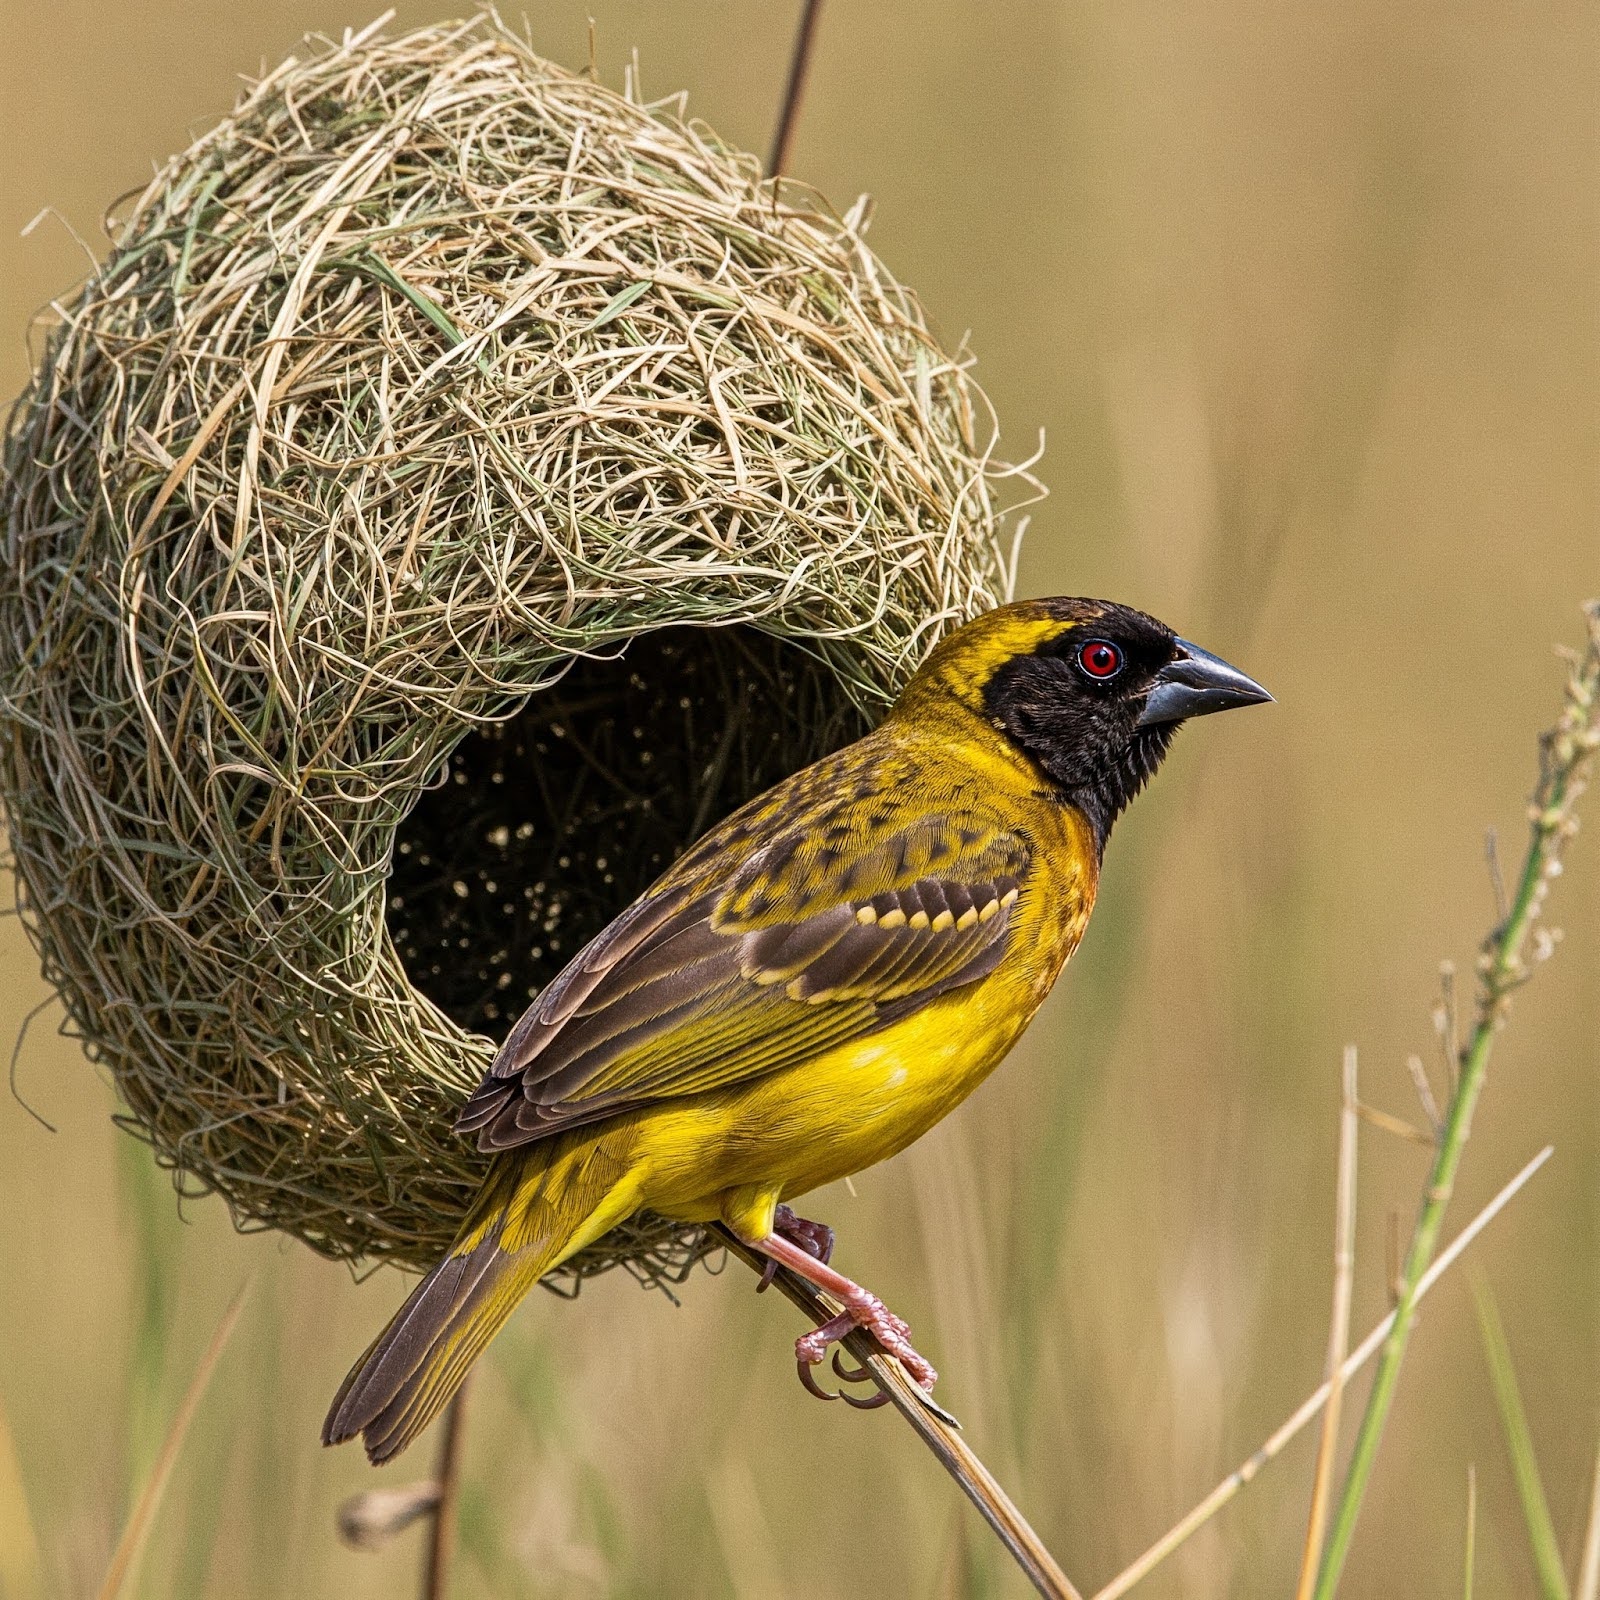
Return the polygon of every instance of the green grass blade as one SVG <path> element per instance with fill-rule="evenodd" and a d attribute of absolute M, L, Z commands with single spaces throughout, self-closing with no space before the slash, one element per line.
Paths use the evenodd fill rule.
<path fill-rule="evenodd" d="M 628 286 L 614 296 L 587 326 L 584 332 L 592 332 L 604 327 L 620 316 L 652 287 L 652 280 L 645 279 Z"/>
<path fill-rule="evenodd" d="M 443 335 L 452 348 L 464 342 L 466 338 L 442 307 L 418 287 L 410 283 L 371 250 L 363 250 L 350 257 L 330 262 L 328 266 L 358 272 L 404 298 Z M 492 375 L 486 356 L 480 352 L 475 362 L 478 371 L 485 377 Z"/>
<path fill-rule="evenodd" d="M 196 1370 L 146 1482 L 130 1514 L 99 1592 L 99 1600 L 117 1600 L 134 1570 L 190 1425 L 238 1320 L 250 1288 L 248 1279 L 226 1310 Z"/>
<path fill-rule="evenodd" d="M 452 347 L 464 342 L 464 336 L 442 308 L 420 289 L 403 278 L 385 262 L 368 250 L 356 258 L 356 263 L 366 274 L 404 298 L 443 334 Z"/>
<path fill-rule="evenodd" d="M 148 1147 L 130 1137 L 116 1141 L 118 1190 L 121 1212 L 131 1225 L 130 1273 L 133 1303 L 125 1385 L 126 1413 L 126 1480 L 123 1512 L 131 1510 L 157 1456 L 162 1442 L 167 1340 L 176 1292 L 176 1236 L 171 1211 L 171 1184 L 152 1160 Z"/>
<path fill-rule="evenodd" d="M 1537 1575 L 1541 1600 L 1570 1600 L 1570 1593 L 1537 1461 L 1534 1446 L 1511 1354 L 1493 1295 L 1482 1275 L 1474 1273 L 1470 1281 L 1485 1353 Z"/>

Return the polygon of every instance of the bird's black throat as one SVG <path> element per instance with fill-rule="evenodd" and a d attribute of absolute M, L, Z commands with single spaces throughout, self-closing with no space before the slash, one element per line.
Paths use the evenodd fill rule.
<path fill-rule="evenodd" d="M 1179 724 L 1164 724 L 1135 730 L 1120 753 L 1107 752 L 1103 763 L 1095 768 L 1080 760 L 1052 761 L 1049 749 L 1027 751 L 1067 802 L 1080 811 L 1088 820 L 1102 854 L 1114 823 L 1154 775 L 1170 745 Z"/>

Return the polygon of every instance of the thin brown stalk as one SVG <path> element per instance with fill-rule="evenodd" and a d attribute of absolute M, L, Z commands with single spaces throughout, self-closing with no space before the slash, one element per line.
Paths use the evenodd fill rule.
<path fill-rule="evenodd" d="M 146 1482 L 124 1528 L 99 1592 L 99 1600 L 117 1600 L 136 1566 L 190 1425 L 238 1320 L 250 1288 L 248 1279 L 231 1301 L 204 1352 Z"/>
<path fill-rule="evenodd" d="M 1161 1564 L 1224 1507 L 1318 1415 L 1327 1402 L 1332 1384 L 1326 1380 L 1255 1452 L 1144 1553 L 1095 1594 L 1090 1600 L 1119 1600 Z M 1420 1300 L 1487 1226 L 1553 1154 L 1553 1146 L 1546 1146 L 1513 1177 L 1437 1258 L 1419 1282 L 1416 1299 Z M 1381 1348 L 1395 1322 L 1393 1311 L 1378 1324 L 1342 1364 L 1342 1378 L 1346 1384 Z"/>
<path fill-rule="evenodd" d="M 802 103 L 823 0 L 805 0 L 793 48 L 785 91 L 768 164 L 768 176 L 779 178 L 786 172 Z"/>
<path fill-rule="evenodd" d="M 1338 1432 L 1343 1391 L 1343 1369 L 1348 1351 L 1354 1268 L 1354 1237 L 1358 1135 L 1357 1052 L 1354 1045 L 1345 1047 L 1343 1062 L 1343 1092 L 1337 1174 L 1333 1291 L 1327 1355 L 1328 1396 L 1323 1415 L 1302 1564 L 1295 1599 L 1308 1600 L 1314 1587 L 1324 1539 L 1338 1445 Z"/>
<path fill-rule="evenodd" d="M 421 1600 L 445 1600 L 451 1563 L 456 1543 L 460 1477 L 466 1409 L 472 1383 L 469 1376 L 450 1403 L 445 1414 L 436 1476 L 437 1499 L 430 1522 Z"/>
<path fill-rule="evenodd" d="M 842 1342 L 986 1520 L 1037 1592 L 1048 1600 L 1081 1600 L 1080 1594 L 1007 1494 L 965 1440 L 955 1419 L 930 1402 L 908 1377 L 898 1362 L 886 1356 L 869 1335 L 857 1329 Z M 832 1319 L 839 1308 L 798 1275 L 780 1267 L 772 1283 L 818 1326 Z M 730 1252 L 759 1274 L 766 1268 L 768 1260 L 724 1229 L 718 1229 Z"/>
<path fill-rule="evenodd" d="M 1463 1574 L 1463 1588 L 1464 1600 L 1474 1600 L 1475 1580 L 1477 1497 L 1475 1465 L 1469 1462 L 1468 1471 L 1468 1487 Z"/>
<path fill-rule="evenodd" d="M 1385 1283 L 1391 1306 L 1397 1306 L 1400 1300 L 1402 1272 L 1399 1217 L 1396 1211 L 1390 1210 L 1386 1217 L 1385 1248 Z"/>

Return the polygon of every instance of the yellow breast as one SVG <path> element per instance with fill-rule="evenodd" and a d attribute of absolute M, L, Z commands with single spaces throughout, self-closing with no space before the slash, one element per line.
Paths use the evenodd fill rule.
<path fill-rule="evenodd" d="M 1038 849 L 1004 960 L 989 976 L 947 994 L 895 1024 L 801 1064 L 651 1120 L 645 1164 L 652 1173 L 645 1204 L 665 1215 L 705 1221 L 720 1214 L 716 1196 L 731 1189 L 763 1189 L 784 1200 L 862 1170 L 903 1150 L 965 1099 L 1010 1050 L 1048 992 L 1083 933 L 1096 894 L 1097 854 L 1086 822 L 1074 812 L 1051 804 L 1030 820 Z"/>

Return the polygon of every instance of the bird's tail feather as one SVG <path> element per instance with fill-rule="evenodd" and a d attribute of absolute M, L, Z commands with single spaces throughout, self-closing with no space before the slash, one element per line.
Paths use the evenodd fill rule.
<path fill-rule="evenodd" d="M 323 1443 L 337 1445 L 361 1433 L 369 1459 L 375 1464 L 390 1460 L 418 1436 L 456 1393 L 474 1362 L 540 1277 L 622 1219 L 632 1208 L 630 1186 L 618 1181 L 622 1172 L 592 1137 L 551 1150 L 538 1146 L 499 1159 L 448 1256 L 426 1275 L 342 1383 L 323 1427 Z"/>

